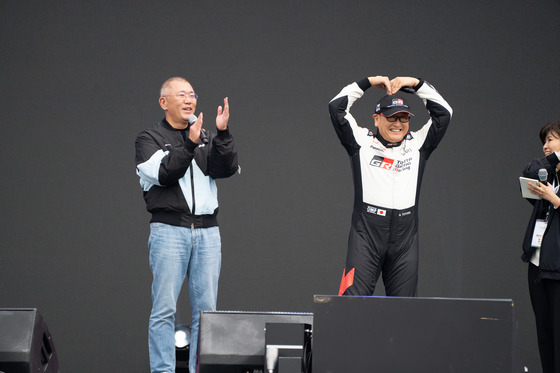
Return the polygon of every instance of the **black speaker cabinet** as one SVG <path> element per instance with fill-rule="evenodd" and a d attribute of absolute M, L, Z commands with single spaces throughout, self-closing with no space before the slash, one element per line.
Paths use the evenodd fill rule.
<path fill-rule="evenodd" d="M 58 359 L 52 339 L 46 324 L 41 315 L 36 309 L 8 309 L 0 308 L 0 372 L 9 373 L 59 373 L 59 367 Z"/>
<path fill-rule="evenodd" d="M 517 342 L 513 300 L 426 298 L 372 297 L 346 296 L 316 296 L 314 300 L 313 357 L 313 371 L 323 373 L 367 372 L 400 373 L 430 372 L 447 373 L 523 372 L 514 349 Z"/>
<path fill-rule="evenodd" d="M 199 373 L 229 373 L 264 372 L 265 343 L 265 329 L 267 323 L 292 323 L 313 325 L 313 313 L 255 312 L 226 311 L 202 311 L 200 321 L 198 356 Z"/>

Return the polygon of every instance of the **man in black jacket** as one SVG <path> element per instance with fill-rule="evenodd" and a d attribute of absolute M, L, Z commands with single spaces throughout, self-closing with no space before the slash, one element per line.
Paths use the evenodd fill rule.
<path fill-rule="evenodd" d="M 149 262 L 153 275 L 152 292 L 152 308 L 149 324 L 149 348 L 151 373 L 175 372 L 175 357 L 174 324 L 177 301 L 185 276 L 188 280 L 192 316 L 189 369 L 193 373 L 195 369 L 200 311 L 216 309 L 219 273 L 221 264 L 221 240 L 217 221 L 218 203 L 215 179 L 229 177 L 238 170 L 237 153 L 228 127 L 229 115 L 229 100 L 224 98 L 224 106 L 219 106 L 216 119 L 217 135 L 202 131 L 203 115 L 194 116 L 198 97 L 190 83 L 185 78 L 175 77 L 169 79 L 162 85 L 159 103 L 165 114 L 165 119 L 142 132 L 136 137 L 136 167 L 147 208 L 150 213 Z"/>

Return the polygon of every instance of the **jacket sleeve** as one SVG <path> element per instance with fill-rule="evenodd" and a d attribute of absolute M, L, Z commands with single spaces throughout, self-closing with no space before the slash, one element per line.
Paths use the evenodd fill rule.
<path fill-rule="evenodd" d="M 216 136 L 212 138 L 212 148 L 209 155 L 208 174 L 214 179 L 231 177 L 238 169 L 238 155 L 235 148 L 234 139 L 230 133 L 228 127 L 227 129 L 220 131 L 219 129 Z"/>
<path fill-rule="evenodd" d="M 450 123 L 453 112 L 452 108 L 435 88 L 428 82 L 420 78 L 420 82 L 416 87 L 412 88 L 406 87 L 400 90 L 410 93 L 415 93 L 423 102 L 430 116 L 429 120 L 417 134 L 425 133 L 426 137 L 421 149 L 422 153 L 426 159 L 430 156 L 434 149 L 438 146 L 444 135 Z"/>
<path fill-rule="evenodd" d="M 341 143 L 346 150 L 349 156 L 356 154 L 361 147 L 355 137 L 354 130 L 360 130 L 355 119 L 350 112 L 351 107 L 355 101 L 362 97 L 366 90 L 371 87 L 368 78 L 363 79 L 346 86 L 329 102 L 329 114 L 336 133 Z M 360 129 L 367 133 L 368 129 Z"/>
<path fill-rule="evenodd" d="M 162 186 L 174 185 L 183 176 L 190 165 L 194 156 L 194 151 L 198 145 L 188 139 L 181 146 L 173 146 L 169 144 L 159 144 L 149 132 L 143 131 L 136 139 L 136 167 L 137 173 L 140 178 L 140 183 L 146 191 L 153 185 Z"/>
<path fill-rule="evenodd" d="M 539 169 L 544 168 L 547 170 L 548 175 L 548 179 L 547 181 L 552 183 L 554 178 L 556 166 L 560 163 L 557 153 L 552 153 L 545 158 L 537 159 L 532 160 L 534 161 L 529 162 L 523 171 L 523 176 L 529 178 L 538 179 L 538 173 Z"/>

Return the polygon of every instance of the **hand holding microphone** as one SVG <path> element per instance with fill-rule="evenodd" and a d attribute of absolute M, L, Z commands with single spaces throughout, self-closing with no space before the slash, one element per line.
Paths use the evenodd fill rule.
<path fill-rule="evenodd" d="M 557 196 L 553 187 L 550 183 L 547 182 L 548 174 L 547 169 L 541 168 L 538 172 L 539 181 L 537 184 L 529 183 L 528 188 L 532 193 L 550 202 L 557 207 L 560 203 L 560 198 Z"/>
<path fill-rule="evenodd" d="M 195 143 L 197 143 L 200 141 L 205 144 L 208 144 L 208 139 L 205 132 L 202 128 L 203 118 L 203 113 L 200 113 L 199 117 L 193 114 L 188 118 L 190 126 L 189 133 L 189 139 Z"/>
<path fill-rule="evenodd" d="M 548 177 L 548 173 L 546 169 L 544 168 L 540 168 L 538 172 L 538 177 L 540 182 L 545 184 L 546 185 Z"/>

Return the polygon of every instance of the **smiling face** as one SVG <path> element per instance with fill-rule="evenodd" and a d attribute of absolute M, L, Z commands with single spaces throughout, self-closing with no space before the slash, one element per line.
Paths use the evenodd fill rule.
<path fill-rule="evenodd" d="M 375 125 L 378 129 L 379 134 L 382 138 L 391 143 L 396 143 L 402 141 L 405 136 L 409 130 L 409 122 L 410 114 L 404 112 L 400 112 L 393 115 L 389 117 L 389 121 L 383 114 L 373 114 Z M 399 117 L 409 118 L 404 124 Z M 394 119 L 396 121 L 390 121 Z"/>
<path fill-rule="evenodd" d="M 543 151 L 546 157 L 547 156 L 554 152 L 560 152 L 560 135 L 554 131 L 549 131 L 544 138 L 543 147 Z"/>
<path fill-rule="evenodd" d="M 166 82 L 162 87 L 161 94 L 159 101 L 161 108 L 165 111 L 166 119 L 173 128 L 183 129 L 187 128 L 189 124 L 188 119 L 190 115 L 194 114 L 196 107 L 197 99 L 193 97 L 194 91 L 189 82 L 180 78 L 176 78 Z M 179 97 L 180 93 L 183 97 Z"/>

